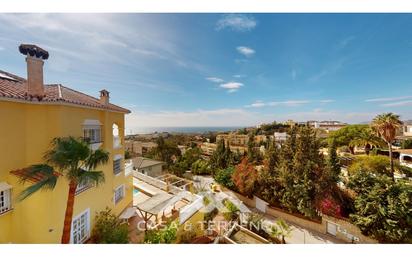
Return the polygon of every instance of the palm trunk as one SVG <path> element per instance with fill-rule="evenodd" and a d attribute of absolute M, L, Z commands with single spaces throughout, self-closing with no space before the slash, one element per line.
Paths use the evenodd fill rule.
<path fill-rule="evenodd" d="M 365 147 L 365 151 L 366 155 L 369 155 L 371 147 L 370 144 L 366 144 Z"/>
<path fill-rule="evenodd" d="M 392 178 L 393 181 L 395 181 L 394 174 L 394 167 L 392 153 L 392 147 L 391 143 L 388 143 L 389 150 L 390 166 Z"/>
<path fill-rule="evenodd" d="M 354 149 L 354 147 L 352 146 L 350 146 L 348 147 L 351 154 L 354 155 L 355 154 Z"/>
<path fill-rule="evenodd" d="M 61 242 L 63 244 L 68 244 L 70 243 L 71 229 L 73 215 L 74 203 L 75 194 L 77 186 L 76 182 L 71 181 L 69 184 L 69 189 L 67 202 L 66 207 L 64 223 L 63 232 Z"/>

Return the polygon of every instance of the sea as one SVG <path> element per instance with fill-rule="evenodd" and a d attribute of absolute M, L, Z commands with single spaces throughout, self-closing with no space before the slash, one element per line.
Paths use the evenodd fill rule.
<path fill-rule="evenodd" d="M 220 132 L 225 132 L 239 129 L 244 127 L 236 126 L 231 126 L 229 127 L 138 127 L 136 128 L 130 129 L 125 133 L 128 134 L 147 134 L 167 132 L 170 133 L 185 133 L 189 134 L 194 133 Z"/>

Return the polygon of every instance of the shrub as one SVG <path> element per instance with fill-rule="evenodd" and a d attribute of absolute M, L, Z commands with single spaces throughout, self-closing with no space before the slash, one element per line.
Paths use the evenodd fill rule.
<path fill-rule="evenodd" d="M 225 204 L 226 210 L 223 214 L 224 218 L 229 221 L 234 220 L 235 220 L 238 218 L 238 214 L 239 210 L 232 202 L 228 200 L 224 200 L 223 202 L 224 206 Z"/>
<path fill-rule="evenodd" d="M 210 175 L 212 170 L 208 162 L 204 160 L 200 159 L 197 159 L 191 166 L 191 170 L 193 174 L 198 175 Z"/>
<path fill-rule="evenodd" d="M 400 146 L 404 149 L 412 149 L 412 139 L 407 139 L 402 142 L 402 146 Z"/>
<path fill-rule="evenodd" d="M 146 231 L 144 239 L 144 243 L 151 244 L 168 244 L 172 243 L 176 240 L 177 236 L 177 226 L 175 223 L 171 223 L 162 228 Z"/>
<path fill-rule="evenodd" d="M 128 228 L 127 224 L 121 224 L 119 219 L 112 213 L 110 208 L 106 208 L 106 210 L 99 212 L 96 216 L 96 220 L 95 225 L 93 229 L 92 236 L 92 241 L 96 243 L 109 244 L 115 243 L 120 244 L 129 243 L 128 234 Z"/>
<path fill-rule="evenodd" d="M 216 171 L 214 178 L 216 182 L 230 189 L 234 189 L 234 184 L 232 180 L 232 176 L 234 172 L 234 168 L 232 165 L 231 167 L 224 169 L 220 169 Z"/>

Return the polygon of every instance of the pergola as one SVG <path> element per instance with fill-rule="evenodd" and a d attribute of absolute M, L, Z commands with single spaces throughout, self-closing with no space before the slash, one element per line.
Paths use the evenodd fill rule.
<path fill-rule="evenodd" d="M 188 185 L 194 184 L 193 183 L 193 181 L 183 178 L 167 173 L 160 176 L 156 177 L 156 179 L 166 182 L 167 185 L 170 186 L 174 186 L 180 188 L 184 188 Z"/>
<path fill-rule="evenodd" d="M 147 232 L 147 223 L 150 219 L 151 217 L 156 216 L 157 220 L 157 216 L 160 212 L 164 212 L 165 209 L 173 205 L 173 209 L 176 203 L 183 199 L 187 197 L 187 192 L 183 192 L 176 195 L 174 195 L 166 193 L 160 193 L 153 196 L 149 199 L 146 201 L 136 205 L 137 210 L 139 211 L 145 222 L 145 229 Z"/>

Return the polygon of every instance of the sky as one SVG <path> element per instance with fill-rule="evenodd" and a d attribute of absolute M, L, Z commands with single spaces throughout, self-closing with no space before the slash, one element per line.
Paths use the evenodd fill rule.
<path fill-rule="evenodd" d="M 50 55 L 44 66 L 45 83 L 59 83 L 97 97 L 101 88 L 110 91 L 111 102 L 129 109 L 133 112 L 126 116 L 126 132 L 138 127 L 177 126 L 252 126 L 266 122 L 292 120 L 298 121 L 313 120 L 338 120 L 350 123 L 367 122 L 377 114 L 385 112 L 396 112 L 403 119 L 412 119 L 412 14 L 220 14 L 0 14 L 0 69 L 26 78 L 26 66 L 24 58 L 17 50 L 20 43 L 34 43 L 49 51 Z"/>

